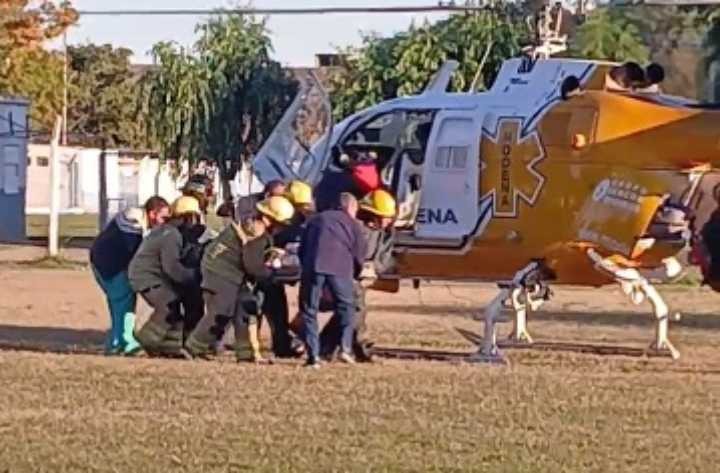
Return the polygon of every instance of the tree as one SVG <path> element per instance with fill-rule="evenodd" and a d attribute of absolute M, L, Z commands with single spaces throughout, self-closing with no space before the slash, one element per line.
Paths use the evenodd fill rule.
<path fill-rule="evenodd" d="M 38 2 L 32 2 L 28 0 L 0 0 L 0 49 L 7 54 L 16 51 L 24 49 L 36 49 L 41 47 L 44 41 L 59 36 L 71 25 L 77 21 L 78 16 L 76 11 L 71 6 L 70 1 L 63 1 L 56 5 L 53 1 L 45 0 Z"/>
<path fill-rule="evenodd" d="M 61 35 L 77 18 L 77 12 L 71 8 L 70 3 L 65 1 L 57 5 L 52 1 L 32 2 L 25 0 L 0 0 L 0 95 L 12 95 L 25 97 L 31 100 L 31 128 L 49 130 L 62 106 L 62 83 L 63 75 L 62 56 L 46 51 L 41 47 L 44 41 Z"/>
<path fill-rule="evenodd" d="M 139 147 L 143 142 L 143 131 L 139 125 L 136 115 L 136 105 L 130 98 L 136 94 L 135 89 L 137 79 L 133 76 L 129 59 L 133 51 L 123 48 L 116 49 L 109 45 L 90 45 L 69 47 L 69 84 L 68 130 L 78 143 L 93 146 L 97 145 L 92 136 L 103 136 L 109 146 L 120 147 Z"/>
<path fill-rule="evenodd" d="M 192 164 L 205 158 L 216 163 L 225 182 L 233 178 L 240 162 L 250 157 L 268 136 L 297 91 L 297 85 L 270 56 L 272 46 L 265 23 L 249 15 L 229 14 L 215 17 L 197 27 L 200 37 L 191 49 L 187 50 L 168 43 L 159 44 L 152 50 L 160 67 L 147 77 L 142 110 L 147 114 L 148 133 L 166 158 L 186 160 Z"/>
<path fill-rule="evenodd" d="M 643 44 L 643 39 L 640 31 L 636 24 L 626 17 L 624 11 L 605 8 L 596 8 L 589 16 L 584 24 L 578 29 L 577 34 L 571 46 L 571 53 L 576 56 L 584 58 L 617 61 L 634 61 L 643 63 L 649 59 L 649 51 Z"/>
<path fill-rule="evenodd" d="M 43 49 L 25 49 L 25 50 L 13 52 L 13 59 L 4 67 L 0 77 L 0 95 L 18 96 L 27 98 L 31 100 L 30 115 L 31 130 L 51 130 L 55 119 L 62 109 L 63 97 L 63 60 L 61 54 L 49 52 Z"/>
<path fill-rule="evenodd" d="M 529 35 L 521 10 L 511 5 L 478 13 L 453 15 L 448 19 L 432 24 L 426 23 L 419 27 L 411 26 L 409 30 L 388 38 L 383 38 L 373 35 L 364 36 L 361 48 L 346 51 L 349 58 L 345 71 L 335 76 L 332 81 L 334 113 L 342 117 L 381 101 L 403 95 L 418 93 L 446 60 L 453 59 L 459 61 L 459 70 L 453 80 L 453 90 L 467 90 L 474 78 L 487 49 L 491 45 L 487 59 L 480 77 L 483 86 L 489 87 L 503 60 L 520 53 L 520 45 Z"/>

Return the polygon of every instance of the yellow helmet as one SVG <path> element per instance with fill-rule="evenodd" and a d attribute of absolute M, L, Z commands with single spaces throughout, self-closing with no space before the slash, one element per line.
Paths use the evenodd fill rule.
<path fill-rule="evenodd" d="M 294 180 L 289 183 L 286 195 L 289 201 L 295 206 L 311 206 L 313 202 L 312 188 L 307 183 L 298 180 Z"/>
<path fill-rule="evenodd" d="M 279 223 L 288 223 L 292 218 L 295 212 L 294 208 L 290 201 L 285 197 L 279 196 L 272 196 L 256 204 L 257 210 L 262 214 L 274 220 Z"/>
<path fill-rule="evenodd" d="M 380 217 L 391 218 L 396 217 L 396 202 L 392 195 L 386 191 L 381 189 L 379 189 L 367 194 L 360 204 L 360 208 Z"/>
<path fill-rule="evenodd" d="M 174 201 L 172 205 L 172 215 L 175 217 L 181 216 L 187 214 L 193 214 L 202 215 L 200 204 L 197 198 L 186 196 L 181 196 Z"/>

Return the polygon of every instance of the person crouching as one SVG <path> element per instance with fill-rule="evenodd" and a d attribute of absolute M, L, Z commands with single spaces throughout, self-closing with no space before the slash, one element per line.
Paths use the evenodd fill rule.
<path fill-rule="evenodd" d="M 136 338 L 146 352 L 150 355 L 177 357 L 181 356 L 183 324 L 183 316 L 181 308 L 181 289 L 199 281 L 197 271 L 183 265 L 183 232 L 198 223 L 201 217 L 201 208 L 196 198 L 184 196 L 177 199 L 172 206 L 172 218 L 166 223 L 151 231 L 142 243 L 129 266 L 129 277 L 132 288 L 154 309 L 149 319 L 136 334 Z"/>
<path fill-rule="evenodd" d="M 145 232 L 163 224 L 170 215 L 169 204 L 162 197 L 154 196 L 146 202 L 143 209 L 129 208 L 118 214 L 102 231 L 94 241 L 90 250 L 90 261 L 96 280 L 106 296 L 111 318 L 111 326 L 106 343 L 105 351 L 107 355 L 123 354 L 130 355 L 140 350 L 140 346 L 133 336 L 135 314 L 136 296 L 128 278 L 128 267 L 133 257 L 141 244 Z"/>
<path fill-rule="evenodd" d="M 188 338 L 185 345 L 186 356 L 190 358 L 200 357 L 205 358 L 215 355 L 215 348 L 222 339 L 229 323 L 233 320 L 235 328 L 237 361 L 265 362 L 262 356 L 258 336 L 258 324 L 262 305 L 261 294 L 254 289 L 257 283 L 268 279 L 273 273 L 265 257 L 272 248 L 271 234 L 292 219 L 294 212 L 292 204 L 284 197 L 272 196 L 256 204 L 257 215 L 239 224 L 232 222 L 206 249 L 202 262 L 203 292 L 207 308 L 206 314 Z"/>

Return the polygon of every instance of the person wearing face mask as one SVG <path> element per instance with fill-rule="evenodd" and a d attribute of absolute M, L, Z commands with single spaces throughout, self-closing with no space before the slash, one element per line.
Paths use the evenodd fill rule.
<path fill-rule="evenodd" d="M 126 354 L 130 355 L 138 351 L 140 347 L 133 334 L 135 315 L 136 295 L 131 286 L 128 277 L 128 266 L 139 247 L 146 232 L 164 223 L 170 216 L 169 203 L 161 197 L 155 196 L 148 199 L 143 208 L 129 208 L 120 213 L 107 225 L 93 242 L 90 252 L 90 261 L 96 280 L 106 296 L 111 318 L 111 326 L 104 351 L 108 355 Z"/>
<path fill-rule="evenodd" d="M 206 249 L 202 262 L 202 286 L 207 312 L 186 341 L 184 350 L 185 358 L 205 358 L 214 356 L 230 322 L 234 322 L 237 360 L 259 363 L 267 361 L 262 357 L 258 334 L 258 327 L 262 304 L 262 291 L 257 291 L 257 285 L 270 279 L 273 273 L 272 261 L 267 256 L 272 254 L 272 234 L 291 221 L 294 213 L 293 205 L 285 197 L 273 196 L 256 203 L 256 216 L 247 218 L 240 223 L 231 222 Z"/>
<path fill-rule="evenodd" d="M 149 355 L 168 356 L 173 357 L 182 356 L 183 313 L 181 303 L 184 288 L 198 283 L 198 271 L 183 264 L 184 235 L 200 221 L 202 213 L 198 200 L 188 196 L 181 196 L 172 205 L 172 217 L 164 224 L 151 231 L 141 244 L 130 264 L 128 273 L 131 287 L 154 309 L 148 320 L 134 336 Z"/>

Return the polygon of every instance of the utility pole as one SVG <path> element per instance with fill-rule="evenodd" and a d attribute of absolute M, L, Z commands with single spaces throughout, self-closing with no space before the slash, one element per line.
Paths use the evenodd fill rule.
<path fill-rule="evenodd" d="M 68 118 L 68 69 L 69 65 L 68 54 L 67 33 L 66 30 L 63 34 L 64 58 L 63 87 L 63 125 L 62 142 L 63 146 L 67 146 Z"/>
<path fill-rule="evenodd" d="M 55 258 L 59 256 L 59 224 L 60 190 L 60 176 L 61 168 L 59 143 L 63 119 L 57 115 L 51 142 L 50 163 L 50 203 L 49 216 L 48 239 L 48 253 L 50 257 Z"/>
<path fill-rule="evenodd" d="M 108 220 L 108 210 L 107 187 L 107 168 L 106 139 L 102 137 L 101 145 L 101 149 L 99 157 L 99 191 L 98 195 L 99 197 L 99 230 L 102 231 Z"/>

